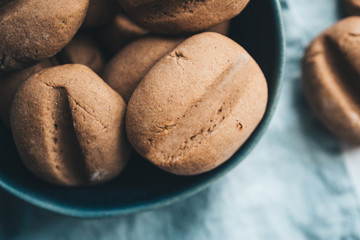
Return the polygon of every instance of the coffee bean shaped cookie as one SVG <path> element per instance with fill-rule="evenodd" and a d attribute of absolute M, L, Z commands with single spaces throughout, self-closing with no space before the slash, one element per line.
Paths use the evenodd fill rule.
<path fill-rule="evenodd" d="M 134 20 L 148 29 L 160 33 L 174 34 L 190 32 L 197 32 L 230 19 L 239 14 L 245 7 L 248 4 L 249 0 L 205 0 L 199 1 L 177 0 L 119 0 L 125 10 L 132 16 Z"/>
<path fill-rule="evenodd" d="M 15 1 L 2 1 L 0 7 L 0 37 L 1 41 L 0 46 L 0 72 L 8 72 L 23 68 L 50 57 L 54 55 L 58 52 L 68 43 L 78 30 L 85 16 L 88 6 L 88 0 L 59 0 L 55 1 L 41 0 L 19 0 Z"/>
<path fill-rule="evenodd" d="M 307 49 L 303 61 L 303 74 L 302 78 L 305 95 L 313 111 L 325 126 L 338 136 L 343 139 L 351 143 L 360 144 L 360 83 L 359 79 L 360 73 L 360 17 L 349 17 L 335 24 L 315 39 Z"/>
<path fill-rule="evenodd" d="M 92 39 L 90 35 L 86 34 L 77 34 L 63 50 L 59 54 L 59 58 L 62 64 L 82 64 L 88 67 L 98 74 L 102 74 L 105 66 L 105 61 L 102 53 L 99 48 L 96 44 Z"/>
<path fill-rule="evenodd" d="M 190 175 L 199 174 L 215 168 L 231 157 L 249 137 L 263 117 L 267 103 L 267 84 L 264 76 L 258 65 L 246 51 L 234 41 L 218 33 L 201 33 L 187 39 L 153 66 L 135 90 L 129 102 L 126 117 L 126 131 L 130 142 L 138 153 L 160 168 L 175 174 L 184 175 Z"/>
<path fill-rule="evenodd" d="M 125 137 L 124 121 L 125 109 L 126 104 L 118 94 L 102 81 L 103 80 L 87 67 L 83 65 L 70 64 L 45 69 L 35 74 L 22 85 L 16 94 L 11 110 L 11 125 L 14 138 L 19 153 L 23 161 L 30 171 L 46 181 L 60 185 L 77 186 L 100 183 L 112 179 L 122 171 L 129 157 L 129 146 Z"/>
<path fill-rule="evenodd" d="M 31 75 L 45 68 L 54 66 L 59 64 L 53 57 L 52 59 L 48 59 L 41 62 L 31 67 L 12 73 L 10 73 L 4 76 L 0 77 L 0 120 L 8 127 L 10 127 L 10 110 L 11 104 L 18 89 Z"/>
<path fill-rule="evenodd" d="M 347 13 L 347 14 L 352 15 L 360 16 L 360 1 L 358 0 L 343 0 L 343 4 L 344 8 Z"/>
<path fill-rule="evenodd" d="M 157 36 L 149 36 L 133 42 L 128 45 L 117 54 L 109 63 L 106 68 L 104 75 L 104 80 L 123 97 L 127 103 L 133 92 L 141 80 L 157 61 L 175 48 L 180 43 L 185 39 L 179 38 L 173 38 Z"/>
<path fill-rule="evenodd" d="M 93 27 L 100 26 L 112 20 L 120 9 L 120 8 L 119 4 L 117 0 L 89 0 L 89 7 L 83 25 L 83 27 Z"/>

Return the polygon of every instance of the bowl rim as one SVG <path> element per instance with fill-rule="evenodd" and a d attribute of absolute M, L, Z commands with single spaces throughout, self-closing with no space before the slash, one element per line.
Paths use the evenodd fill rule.
<path fill-rule="evenodd" d="M 278 103 L 281 91 L 284 74 L 286 54 L 286 42 L 283 17 L 282 16 L 280 0 L 272 0 L 272 8 L 275 14 L 275 20 L 277 24 L 276 34 L 279 39 L 277 46 L 279 50 L 279 55 L 277 77 L 278 82 L 275 87 L 273 102 L 267 107 L 267 114 L 263 119 L 261 123 L 256 129 L 257 133 L 254 137 L 253 142 L 248 148 L 243 151 L 242 157 L 235 158 L 220 171 L 216 172 L 209 178 L 205 178 L 201 179 L 194 184 L 189 186 L 185 189 L 181 189 L 173 193 L 166 194 L 154 199 L 145 201 L 131 205 L 114 207 L 110 210 L 98 209 L 99 208 L 92 209 L 75 207 L 67 205 L 53 204 L 44 199 L 40 199 L 31 194 L 25 193 L 15 187 L 8 184 L 2 179 L 0 179 L 0 187 L 19 198 L 33 205 L 60 214 L 80 218 L 99 218 L 112 217 L 137 213 L 156 209 L 168 206 L 176 202 L 187 198 L 203 190 L 209 186 L 215 181 L 226 174 L 238 164 L 251 152 L 265 132 L 272 118 Z"/>

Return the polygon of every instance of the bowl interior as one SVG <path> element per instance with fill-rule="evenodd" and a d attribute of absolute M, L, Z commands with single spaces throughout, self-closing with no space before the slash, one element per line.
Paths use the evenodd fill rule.
<path fill-rule="evenodd" d="M 214 180 L 225 173 L 243 160 L 259 139 L 267 126 L 275 106 L 280 84 L 284 59 L 284 42 L 282 24 L 278 0 L 251 0 L 245 11 L 231 21 L 230 37 L 244 47 L 257 61 L 267 78 L 269 90 L 269 100 L 267 110 L 261 123 L 249 139 L 237 152 L 231 159 L 213 171 L 201 175 L 190 177 L 175 176 L 162 171 L 150 164 L 139 156 L 134 154 L 128 166 L 123 174 L 114 180 L 101 186 L 78 188 L 70 188 L 54 186 L 46 183 L 33 176 L 23 165 L 18 155 L 9 130 L 4 126 L 0 124 L 0 186 L 6 189 L 21 198 L 41 207 L 60 213 L 80 217 L 103 217 L 131 213 L 163 206 L 196 193 L 207 186 Z"/>

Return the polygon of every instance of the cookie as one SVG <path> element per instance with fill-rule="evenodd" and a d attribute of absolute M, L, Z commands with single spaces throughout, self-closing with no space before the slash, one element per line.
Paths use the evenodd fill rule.
<path fill-rule="evenodd" d="M 149 36 L 133 42 L 120 51 L 108 64 L 104 73 L 104 81 L 122 96 L 127 103 L 133 92 L 142 79 L 157 61 L 175 48 L 180 43 L 185 39 L 179 38 L 173 38 L 157 36 Z"/>
<path fill-rule="evenodd" d="M 0 51 L 0 72 L 8 72 L 23 68 L 53 56 L 63 48 L 68 43 L 78 30 L 84 19 L 88 6 L 88 0 L 59 0 L 55 1 L 41 0 L 19 0 L 17 1 L 2 1 L 0 13 L 0 34 L 1 38 Z"/>
<path fill-rule="evenodd" d="M 86 66 L 77 64 L 70 64 L 45 69 L 35 74 L 22 85 L 16 94 L 11 109 L 11 126 L 13 135 L 19 154 L 28 169 L 39 177 L 51 183 L 70 186 L 78 186 L 101 183 L 116 177 L 123 169 L 129 157 L 129 147 L 126 140 L 124 128 L 125 102 L 117 93 L 104 83 L 102 79 Z"/>
<path fill-rule="evenodd" d="M 126 130 L 129 141 L 138 153 L 160 168 L 172 173 L 182 175 L 195 175 L 211 170 L 228 160 L 242 145 L 249 137 L 261 120 L 266 109 L 268 92 L 266 80 L 261 70 L 255 61 L 242 47 L 232 40 L 220 34 L 207 32 L 195 35 L 189 38 L 179 45 L 154 65 L 135 90 L 129 102 L 126 117 Z"/>
<path fill-rule="evenodd" d="M 174 0 L 119 0 L 122 6 L 130 15 L 134 20 L 146 28 L 154 32 L 166 34 L 175 34 L 191 32 L 197 32 L 203 30 L 232 18 L 239 14 L 245 7 L 250 0 L 208 0 L 196 1 Z"/>
<path fill-rule="evenodd" d="M 360 144 L 360 97 L 359 99 L 360 85 L 359 79 L 360 71 L 360 17 L 348 17 L 332 26 L 312 41 L 306 51 L 303 61 L 303 73 L 302 78 L 304 93 L 314 113 L 326 127 L 339 137 L 348 142 L 356 144 Z"/>

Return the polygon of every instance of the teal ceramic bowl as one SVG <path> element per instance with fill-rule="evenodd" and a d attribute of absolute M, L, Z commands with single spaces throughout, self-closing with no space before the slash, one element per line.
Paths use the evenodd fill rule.
<path fill-rule="evenodd" d="M 255 59 L 262 69 L 268 81 L 269 93 L 269 99 L 265 116 L 253 134 L 231 159 L 216 169 L 201 175 L 190 177 L 175 176 L 162 171 L 153 166 L 139 156 L 133 156 L 128 167 L 123 174 L 114 180 L 101 186 L 78 188 L 61 187 L 48 184 L 33 176 L 23 165 L 18 155 L 9 130 L 0 124 L 0 186 L 11 193 L 24 200 L 45 209 L 70 216 L 89 218 L 97 217 L 104 217 L 129 214 L 165 206 L 186 198 L 204 189 L 217 179 L 227 173 L 245 158 L 257 143 L 265 131 L 272 117 L 279 96 L 284 64 L 284 57 L 285 45 L 283 25 L 279 0 L 251 0 L 246 9 L 239 16 L 232 20 L 230 37 L 244 47 Z"/>

